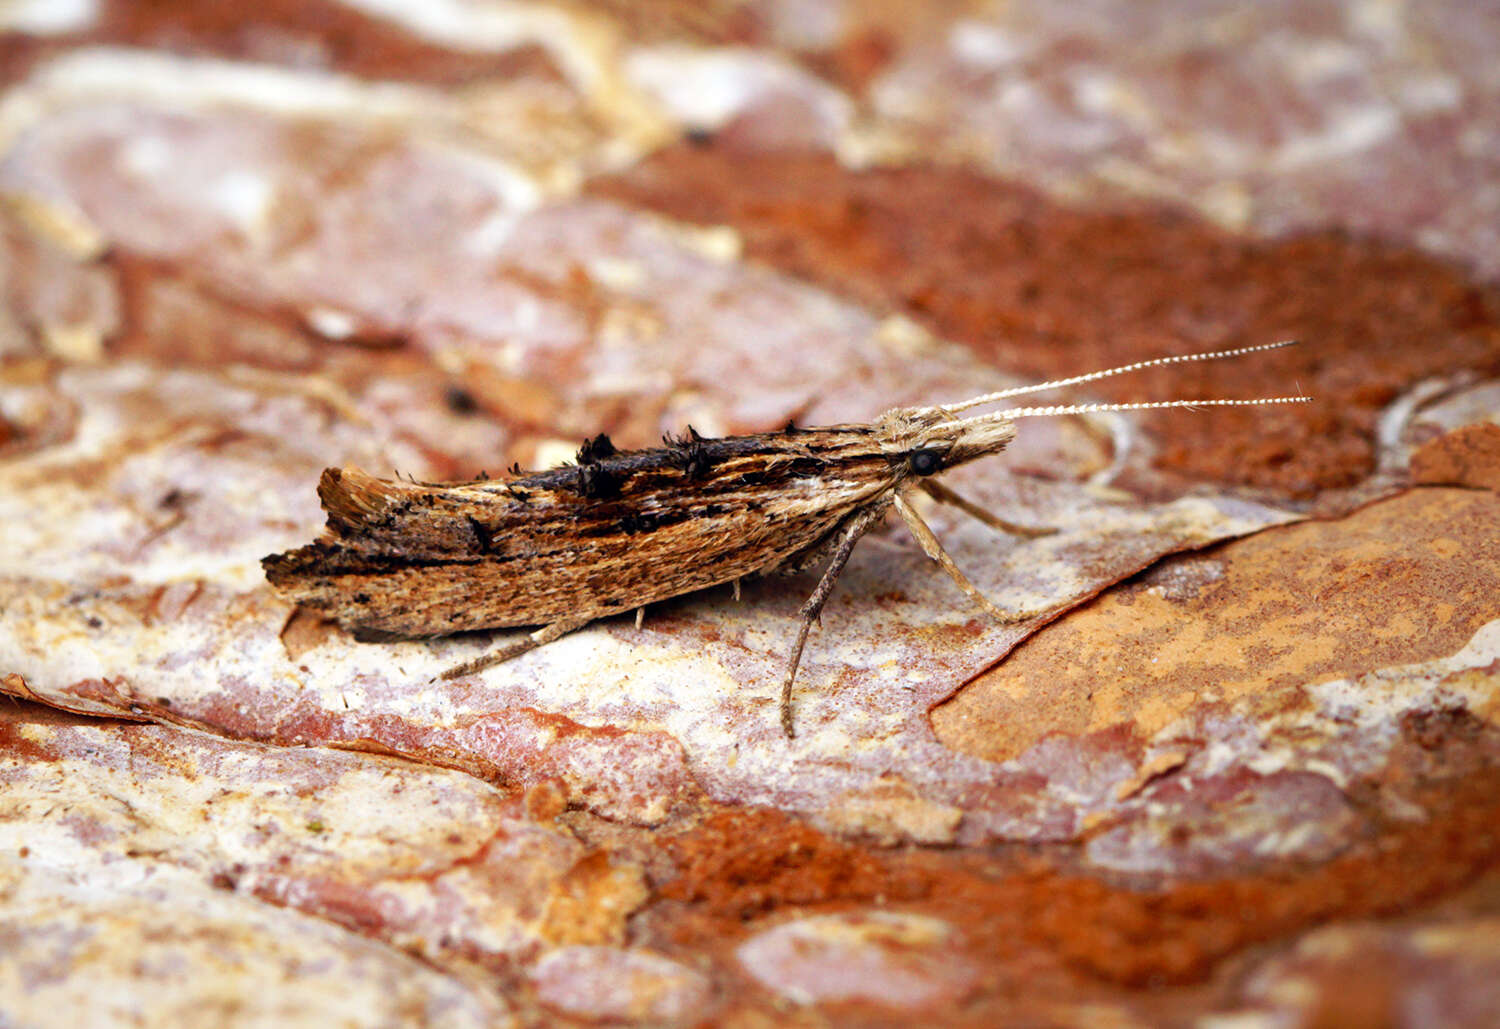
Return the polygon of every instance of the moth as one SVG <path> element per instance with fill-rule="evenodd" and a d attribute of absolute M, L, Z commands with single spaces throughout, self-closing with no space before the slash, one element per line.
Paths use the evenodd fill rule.
<path fill-rule="evenodd" d="M 318 487 L 328 526 L 316 542 L 262 560 L 268 579 L 286 598 L 326 613 L 361 639 L 433 637 L 478 630 L 538 627 L 523 637 L 442 674 L 447 680 L 476 673 L 600 619 L 706 588 L 754 576 L 826 563 L 820 581 L 800 608 L 800 624 L 780 687 L 780 719 L 787 738 L 794 736 L 791 693 L 807 638 L 858 540 L 894 509 L 928 555 L 975 604 L 1004 620 L 1023 617 L 994 606 L 955 565 L 911 501 L 919 490 L 1004 532 L 1027 537 L 1053 531 L 1011 524 L 934 480 L 941 472 L 1003 450 L 1015 436 L 1015 420 L 1027 417 L 1172 407 L 1263 405 L 1307 401 L 1303 396 L 1024 407 L 966 416 L 964 412 L 1005 399 L 1158 366 L 1233 357 L 1288 346 L 1290 342 L 1160 358 L 942 405 L 891 409 L 876 421 L 707 439 L 691 429 L 655 448 L 620 452 L 604 434 L 584 442 L 575 464 L 498 479 L 435 484 L 376 478 L 354 467 L 325 469 Z"/>

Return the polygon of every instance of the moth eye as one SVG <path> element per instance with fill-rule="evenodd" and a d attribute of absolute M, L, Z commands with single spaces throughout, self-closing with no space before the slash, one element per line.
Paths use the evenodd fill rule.
<path fill-rule="evenodd" d="M 910 467 L 915 474 L 924 476 L 933 474 L 941 470 L 943 453 L 933 449 L 912 450 L 908 458 Z"/>

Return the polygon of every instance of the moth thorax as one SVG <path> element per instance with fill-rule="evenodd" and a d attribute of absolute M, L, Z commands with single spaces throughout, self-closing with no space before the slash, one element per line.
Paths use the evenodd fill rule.
<path fill-rule="evenodd" d="M 882 450 L 888 453 L 903 453 L 937 444 L 945 446 L 952 443 L 952 436 L 941 432 L 943 422 L 952 422 L 931 409 L 915 408 L 898 408 L 886 412 L 876 423 L 877 433 Z"/>

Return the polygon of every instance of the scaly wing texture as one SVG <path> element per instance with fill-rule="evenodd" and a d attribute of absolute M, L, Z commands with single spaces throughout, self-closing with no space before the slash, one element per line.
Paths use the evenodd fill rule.
<path fill-rule="evenodd" d="M 348 628 L 405 636 L 431 636 L 476 629 L 542 624 L 565 618 L 600 617 L 777 567 L 791 555 L 817 545 L 850 511 L 891 486 L 895 473 L 862 426 L 706 440 L 689 438 L 664 448 L 623 453 L 595 456 L 586 448 L 579 463 L 510 481 L 440 485 L 377 479 L 357 469 L 327 469 L 318 490 L 329 517 L 325 537 L 301 549 L 266 558 L 267 575 L 276 586 L 300 602 L 328 611 Z"/>

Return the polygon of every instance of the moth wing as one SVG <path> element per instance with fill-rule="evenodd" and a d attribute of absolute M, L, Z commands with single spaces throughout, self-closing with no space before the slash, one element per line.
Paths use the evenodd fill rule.
<path fill-rule="evenodd" d="M 842 520 L 884 488 L 877 474 L 848 475 L 826 461 L 783 467 L 756 454 L 743 458 L 729 455 L 698 476 L 662 462 L 655 451 L 623 455 L 602 470 L 619 477 L 610 489 L 588 492 L 584 467 L 538 473 L 511 484 L 489 482 L 442 486 L 378 479 L 356 468 L 325 470 L 318 491 L 329 516 L 325 535 L 310 545 L 265 559 L 268 578 L 289 597 L 330 613 L 348 629 L 401 636 L 433 636 L 475 629 L 526 626 L 600 617 L 779 567 L 791 556 L 813 551 Z M 724 442 L 742 446 L 756 438 L 738 437 Z M 869 459 L 878 473 L 886 462 L 878 456 Z"/>
<path fill-rule="evenodd" d="M 491 511 L 505 502 L 491 490 L 503 490 L 503 486 L 443 487 L 381 479 L 354 467 L 325 469 L 317 491 L 328 518 L 324 532 L 315 542 L 262 560 L 268 580 L 282 593 L 299 603 L 328 612 L 346 627 L 368 635 L 413 636 L 440 635 L 488 625 L 535 624 L 522 597 L 498 605 L 475 601 L 486 592 L 486 548 L 494 542 L 472 511 Z M 518 553 L 540 549 L 541 538 L 558 536 L 566 530 L 566 512 L 540 504 L 536 509 L 496 530 Z"/>

